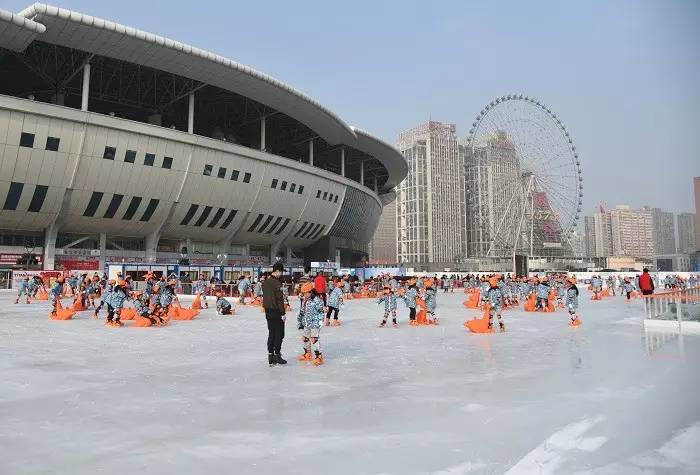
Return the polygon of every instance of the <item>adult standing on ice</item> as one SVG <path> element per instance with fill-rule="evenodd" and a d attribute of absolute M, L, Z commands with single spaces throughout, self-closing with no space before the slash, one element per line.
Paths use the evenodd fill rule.
<path fill-rule="evenodd" d="M 266 279 L 262 285 L 263 299 L 263 307 L 265 311 L 268 329 L 268 338 L 267 342 L 268 350 L 268 362 L 270 366 L 278 364 L 285 364 L 288 362 L 281 357 L 281 348 L 284 337 L 285 329 L 285 306 L 283 293 L 281 289 L 282 285 L 280 278 L 283 271 L 283 263 L 277 262 L 273 265 L 271 276 Z"/>

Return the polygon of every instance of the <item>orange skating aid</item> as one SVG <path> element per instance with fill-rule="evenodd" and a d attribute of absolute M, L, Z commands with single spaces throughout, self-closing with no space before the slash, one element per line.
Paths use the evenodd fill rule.
<path fill-rule="evenodd" d="M 192 304 L 191 309 L 196 310 L 197 310 L 201 309 L 202 305 L 201 304 L 201 297 L 199 293 L 198 292 Z"/>
<path fill-rule="evenodd" d="M 480 289 L 475 291 L 470 293 L 470 296 L 468 300 L 463 303 L 466 308 L 471 309 L 475 309 L 479 307 L 479 303 L 481 295 Z"/>
<path fill-rule="evenodd" d="M 492 333 L 494 332 L 493 328 L 489 328 L 489 313 L 490 307 L 488 303 L 484 306 L 486 307 L 482 318 L 476 318 L 469 320 L 464 323 L 464 326 L 474 333 Z"/>
<path fill-rule="evenodd" d="M 148 327 L 152 326 L 152 322 L 147 318 L 140 316 L 136 316 L 134 319 L 134 324 L 131 326 L 136 327 Z"/>
<path fill-rule="evenodd" d="M 76 312 L 71 309 L 64 309 L 61 304 L 60 300 L 57 300 L 56 313 L 49 313 L 49 318 L 53 320 L 71 320 L 73 316 Z"/>
<path fill-rule="evenodd" d="M 308 362 L 312 361 L 312 354 L 309 352 L 305 352 L 305 353 L 301 355 L 296 359 L 299 361 L 308 361 Z"/>
<path fill-rule="evenodd" d="M 533 293 L 528 296 L 526 301 L 524 305 L 524 310 L 527 312 L 534 312 L 536 308 L 536 295 Z"/>
<path fill-rule="evenodd" d="M 35 298 L 37 299 L 35 300 L 40 300 L 47 301 L 49 296 L 48 295 L 47 291 L 43 288 L 40 288 Z"/>
<path fill-rule="evenodd" d="M 120 316 L 120 320 L 133 320 L 136 316 L 136 312 L 134 308 L 128 307 L 124 307 L 121 311 Z"/>

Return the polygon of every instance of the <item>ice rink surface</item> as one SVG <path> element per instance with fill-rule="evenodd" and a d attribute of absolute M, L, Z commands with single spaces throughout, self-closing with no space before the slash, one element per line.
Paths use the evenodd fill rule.
<path fill-rule="evenodd" d="M 168 327 L 110 329 L 84 312 L 65 322 L 47 320 L 47 303 L 11 305 L 15 294 L 0 293 L 0 474 L 247 474 L 331 473 L 335 474 L 590 473 L 595 474 L 700 473 L 700 336 L 644 332 L 641 301 L 625 304 L 620 297 L 592 303 L 584 290 L 581 297 L 582 328 L 569 328 L 564 310 L 548 315 L 505 310 L 506 334 L 472 335 L 462 326 L 466 318 L 479 313 L 462 307 L 463 293 L 438 294 L 439 327 L 408 327 L 406 307 L 399 303 L 401 328 L 377 328 L 382 310 L 371 300 L 349 301 L 341 312 L 342 328 L 323 328 L 321 342 L 327 364 L 317 368 L 295 361 L 300 349 L 295 314 L 288 319 L 283 353 L 290 362 L 284 367 L 267 367 L 265 318 L 258 308 L 245 307 L 232 317 L 221 317 L 207 309 L 194 321 L 175 322 Z"/>

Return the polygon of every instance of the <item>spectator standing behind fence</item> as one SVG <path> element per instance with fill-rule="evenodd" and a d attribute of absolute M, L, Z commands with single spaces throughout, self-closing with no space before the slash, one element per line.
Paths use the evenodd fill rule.
<path fill-rule="evenodd" d="M 280 278 L 283 270 L 283 264 L 277 261 L 273 266 L 271 275 L 266 279 L 262 285 L 263 299 L 263 307 L 265 311 L 268 329 L 268 338 L 267 342 L 268 352 L 268 362 L 270 366 L 288 363 L 281 356 L 281 348 L 284 337 L 285 329 L 285 305 Z"/>
<path fill-rule="evenodd" d="M 654 282 L 647 268 L 644 268 L 642 274 L 639 278 L 639 287 L 643 295 L 649 295 L 654 293 L 655 287 Z"/>

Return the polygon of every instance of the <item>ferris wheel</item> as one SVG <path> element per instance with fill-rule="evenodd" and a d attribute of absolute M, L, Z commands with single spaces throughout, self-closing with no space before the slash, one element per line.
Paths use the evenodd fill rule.
<path fill-rule="evenodd" d="M 470 256 L 509 256 L 514 253 L 527 253 L 531 256 L 557 256 L 572 255 L 572 234 L 576 229 L 580 217 L 583 194 L 583 181 L 579 157 L 569 132 L 559 117 L 539 100 L 522 94 L 510 94 L 495 99 L 485 106 L 476 117 L 466 143 L 465 158 L 468 245 Z"/>

